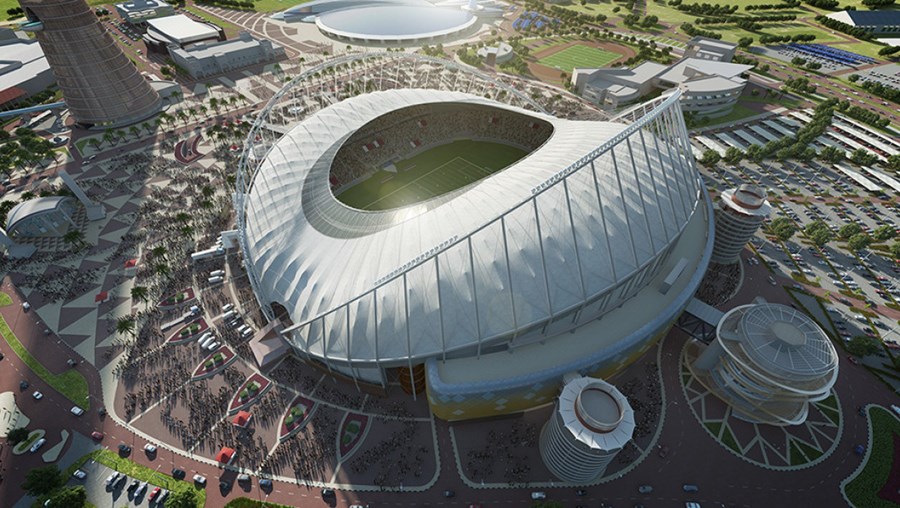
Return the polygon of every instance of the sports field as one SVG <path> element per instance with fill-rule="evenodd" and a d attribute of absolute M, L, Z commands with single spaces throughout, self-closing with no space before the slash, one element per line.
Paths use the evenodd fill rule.
<path fill-rule="evenodd" d="M 539 63 L 547 66 L 557 68 L 570 74 L 574 68 L 589 68 L 602 67 L 612 62 L 621 57 L 621 55 L 600 49 L 581 45 L 574 45 L 539 60 Z"/>
<path fill-rule="evenodd" d="M 344 191 L 337 197 L 343 203 L 356 209 L 375 211 L 401 207 L 441 195 L 476 181 L 508 166 L 527 154 L 524 150 L 504 144 L 484 141 L 460 140 L 436 147 L 395 163 L 398 172 L 378 171 L 367 179 Z"/>

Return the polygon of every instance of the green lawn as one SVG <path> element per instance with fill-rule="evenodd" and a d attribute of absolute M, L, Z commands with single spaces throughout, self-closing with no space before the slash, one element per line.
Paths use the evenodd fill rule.
<path fill-rule="evenodd" d="M 900 456 L 894 456 L 896 440 L 900 439 L 900 421 L 887 409 L 876 407 L 868 411 L 872 427 L 872 440 L 870 454 L 866 463 L 856 476 L 846 483 L 842 484 L 842 488 L 848 499 L 857 507 L 878 508 L 896 507 L 897 505 L 879 497 L 878 493 L 889 479 L 894 463 L 900 460 Z"/>
<path fill-rule="evenodd" d="M 739 101 L 728 115 L 722 116 L 723 117 L 710 118 L 707 123 L 698 126 L 704 128 L 715 125 L 733 124 L 735 122 L 742 119 L 760 114 L 762 113 L 741 105 Z"/>
<path fill-rule="evenodd" d="M 244 29 L 236 25 L 218 17 L 208 13 L 194 6 L 186 6 L 184 9 L 209 22 L 221 27 L 225 32 L 227 39 L 231 39 L 237 36 L 242 30 Z"/>
<path fill-rule="evenodd" d="M 621 57 L 621 55 L 607 51 L 587 46 L 578 45 L 570 47 L 539 60 L 541 64 L 559 69 L 570 74 L 574 68 L 589 68 L 602 67 Z"/>
<path fill-rule="evenodd" d="M 258 12 L 275 12 L 285 10 L 293 6 L 305 3 L 311 0 L 254 0 L 254 10 Z"/>
<path fill-rule="evenodd" d="M 502 169 L 523 157 L 527 153 L 519 148 L 503 144 L 484 141 L 460 140 L 436 147 L 395 163 L 398 172 L 376 171 L 371 177 L 342 192 L 337 198 L 349 206 L 364 210 L 383 210 L 400 207 L 441 195 L 471 183 Z"/>
<path fill-rule="evenodd" d="M 87 381 L 77 369 L 69 369 L 60 374 L 53 374 L 42 365 L 36 358 L 32 356 L 14 334 L 4 319 L 0 316 L 0 333 L 19 358 L 36 374 L 42 379 L 74 403 L 86 410 L 90 408 L 89 390 Z M 4 298 L 0 297 L 0 304 L 10 297 L 4 293 Z"/>

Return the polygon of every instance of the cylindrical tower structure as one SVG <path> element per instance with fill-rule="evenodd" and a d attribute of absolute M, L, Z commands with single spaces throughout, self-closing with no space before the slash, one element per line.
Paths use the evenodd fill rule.
<path fill-rule="evenodd" d="M 736 188 L 723 191 L 716 214 L 715 233 L 715 242 L 711 260 L 716 263 L 727 264 L 737 261 L 741 251 L 771 211 L 771 206 L 765 198 L 765 189 L 758 187 L 744 184 Z"/>
<path fill-rule="evenodd" d="M 614 386 L 599 379 L 584 377 L 579 377 L 566 382 L 558 399 L 555 411 L 542 430 L 540 441 L 541 455 L 546 466 L 559 479 L 576 484 L 589 483 L 602 475 L 609 463 L 631 438 L 635 427 L 634 414 L 625 396 Z"/>
<path fill-rule="evenodd" d="M 692 365 L 692 369 L 706 380 L 711 391 L 730 405 L 735 415 L 747 421 L 778 425 L 796 425 L 804 422 L 807 416 L 809 403 L 827 398 L 838 376 L 838 358 L 834 347 L 820 327 L 807 316 L 788 306 L 777 304 L 764 303 L 740 306 L 726 313 L 717 326 L 717 338 Z"/>
<path fill-rule="evenodd" d="M 84 0 L 19 0 L 30 22 L 22 26 L 24 30 L 34 32 L 53 71 L 70 112 L 77 123 L 84 126 L 117 126 L 138 122 L 159 111 L 161 103 L 160 97 L 102 26 L 100 22 Z"/>

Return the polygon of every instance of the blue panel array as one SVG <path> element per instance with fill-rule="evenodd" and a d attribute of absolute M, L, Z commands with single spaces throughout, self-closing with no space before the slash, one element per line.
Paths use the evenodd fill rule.
<path fill-rule="evenodd" d="M 535 11 L 526 11 L 513 22 L 513 28 L 517 30 L 525 29 L 532 25 L 537 29 L 541 29 L 550 24 L 555 24 L 559 23 L 559 20 L 555 18 L 551 19 Z"/>
<path fill-rule="evenodd" d="M 877 61 L 872 58 L 822 44 L 807 44 L 791 43 L 786 45 L 791 49 L 820 58 L 826 59 L 838 63 L 849 66 L 854 66 L 864 64 L 874 63 Z"/>

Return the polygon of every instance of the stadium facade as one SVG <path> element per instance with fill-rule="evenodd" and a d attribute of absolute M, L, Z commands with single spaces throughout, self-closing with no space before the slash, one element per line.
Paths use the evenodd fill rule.
<path fill-rule="evenodd" d="M 676 92 L 635 108 L 611 121 L 572 121 L 468 93 L 428 89 L 394 89 L 355 96 L 316 111 L 266 146 L 266 156 L 259 157 L 261 145 L 251 142 L 246 148 L 237 197 L 238 225 L 249 278 L 264 313 L 285 322 L 283 336 L 298 356 L 355 382 L 382 385 L 397 376 L 416 397 L 425 389 L 435 415 L 452 421 L 514 412 L 553 401 L 567 372 L 604 378 L 635 360 L 668 330 L 698 287 L 710 258 L 713 241 L 712 207 L 694 164 Z M 449 105 L 470 108 L 469 124 L 454 125 L 444 142 L 483 132 L 483 123 L 501 117 L 496 141 L 517 144 L 524 130 L 549 128 L 543 141 L 525 157 L 501 171 L 431 199 L 394 209 L 367 212 L 346 206 L 334 196 L 336 158 L 351 137 L 398 111 L 411 111 L 409 123 L 423 127 L 433 106 L 436 112 Z M 405 126 L 392 122 L 379 144 L 414 147 Z M 257 119 L 256 132 L 267 129 L 268 109 Z M 499 82 L 509 98 L 519 93 Z"/>

